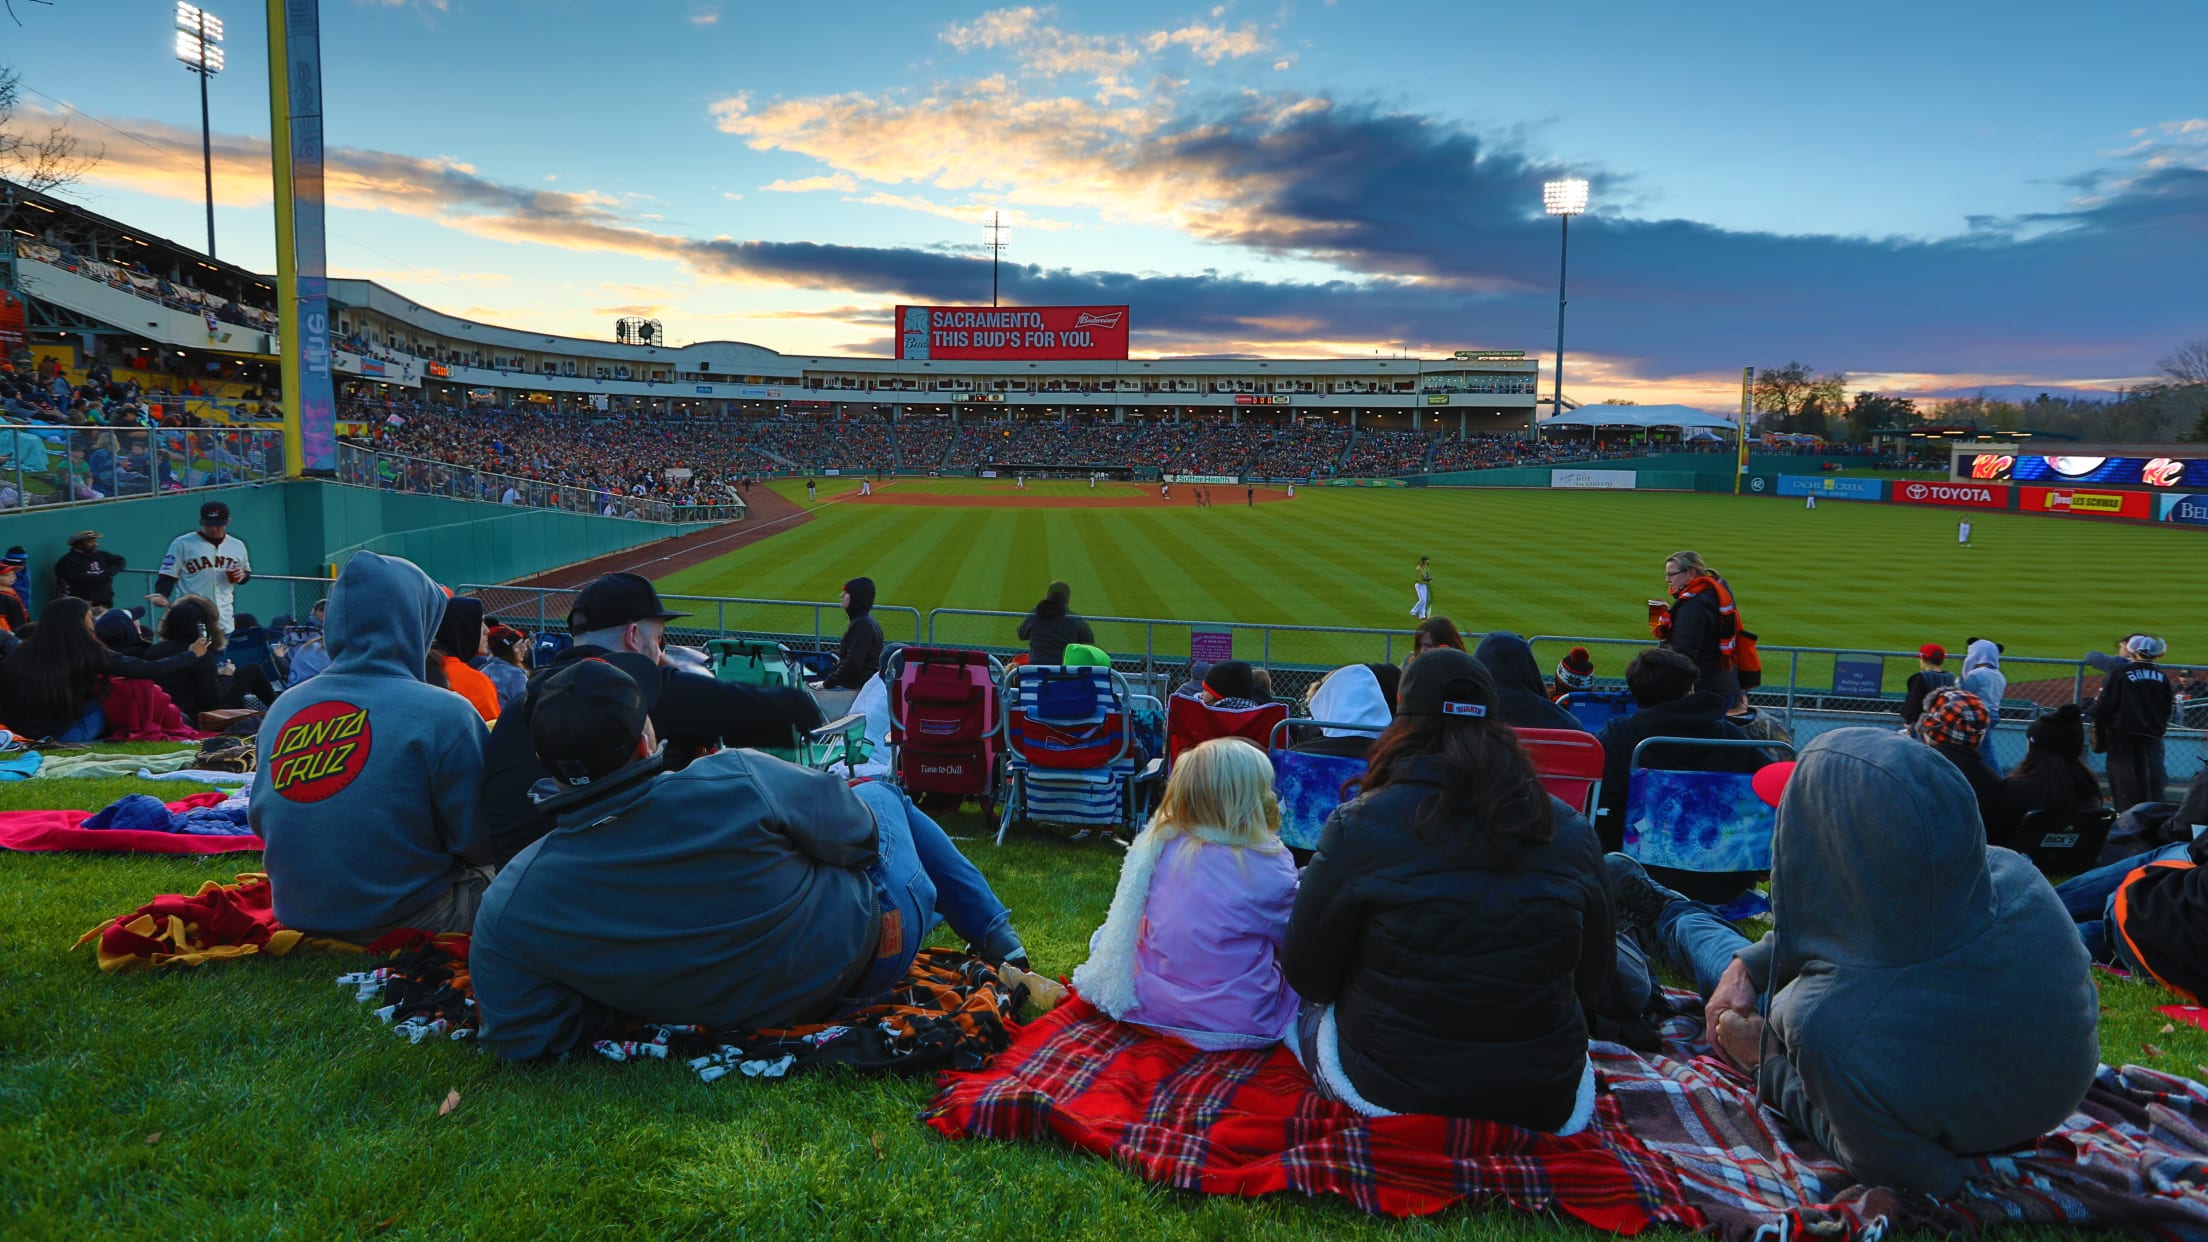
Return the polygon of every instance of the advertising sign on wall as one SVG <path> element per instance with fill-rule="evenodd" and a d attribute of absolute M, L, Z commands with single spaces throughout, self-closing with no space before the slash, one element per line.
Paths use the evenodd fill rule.
<path fill-rule="evenodd" d="M 2019 489 L 2021 510 L 2028 512 L 2154 520 L 2156 497 L 2147 492 L 2026 486 Z"/>
<path fill-rule="evenodd" d="M 956 361 L 1018 360 L 1126 360 L 1129 352 L 1129 310 L 1128 306 L 958 307 L 898 305 L 896 309 L 897 358 Z"/>
<path fill-rule="evenodd" d="M 1986 452 L 1970 454 L 1956 453 L 1953 474 L 1959 479 L 2027 482 L 2054 485 L 2102 485 L 2208 489 L 2208 457 L 2111 457 L 2084 455 L 2028 455 Z"/>
<path fill-rule="evenodd" d="M 2184 495 L 2164 495 L 2156 498 L 2159 502 L 2159 520 L 2166 522 L 2201 525 L 2208 525 L 2208 495 L 2188 494 Z"/>
<path fill-rule="evenodd" d="M 26 345 L 27 312 L 23 300 L 8 290 L 0 289 L 0 353 L 11 352 Z"/>
<path fill-rule="evenodd" d="M 1890 492 L 1890 500 L 1906 503 L 2000 509 L 2008 507 L 2008 486 L 1910 481 L 1895 483 Z"/>
<path fill-rule="evenodd" d="M 1636 488 L 1637 472 L 1633 470 L 1558 469 L 1551 470 L 1551 487 L 1562 489 L 1595 489 L 1630 490 Z"/>
<path fill-rule="evenodd" d="M 1777 494 L 1783 497 L 1817 496 L 1822 499 L 1862 501 L 1876 501 L 1884 499 L 1884 485 L 1883 480 L 1821 476 L 1780 475 L 1778 482 Z"/>
<path fill-rule="evenodd" d="M 1162 481 L 1169 484 L 1235 485 L 1239 480 L 1237 476 L 1181 474 L 1165 474 Z"/>

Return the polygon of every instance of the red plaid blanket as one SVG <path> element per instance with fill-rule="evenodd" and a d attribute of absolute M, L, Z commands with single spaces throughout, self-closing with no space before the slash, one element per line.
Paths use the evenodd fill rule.
<path fill-rule="evenodd" d="M 1431 1117 L 1366 1119 L 1319 1097 L 1285 1049 L 1214 1054 L 1104 1017 L 1077 997 L 1033 1024 L 985 1071 L 947 1074 L 925 1120 L 949 1137 L 1032 1139 L 1049 1135 L 1125 1163 L 1150 1180 L 1206 1193 L 1256 1196 L 1283 1190 L 1341 1196 L 1368 1212 L 1393 1216 L 1430 1214 L 1461 1202 L 1500 1200 L 1525 1211 L 1554 1207 L 1595 1227 L 1630 1234 L 1664 1221 L 1744 1242 L 1765 1227 L 1835 1242 L 1874 1238 L 1897 1227 L 1969 1234 L 2000 1223 L 2070 1224 L 2126 1228 L 2164 1236 L 2199 1236 L 2208 1218 L 2208 1088 L 2137 1066 L 2104 1071 L 2077 1114 L 2029 1151 L 1982 1159 L 1965 1195 L 1945 1201 L 1854 1185 L 1832 1157 L 1790 1133 L 1754 1100 L 1753 1085 L 1701 1046 L 1698 999 L 1674 993 L 1688 1013 L 1666 1025 L 1666 1053 L 1649 1058 L 1613 1043 L 1590 1048 L 1602 1089 L 1594 1127 L 1568 1140 L 1493 1124 Z"/>

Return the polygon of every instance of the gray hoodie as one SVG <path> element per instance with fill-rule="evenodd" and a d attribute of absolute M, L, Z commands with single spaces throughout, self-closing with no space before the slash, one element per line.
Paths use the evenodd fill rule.
<path fill-rule="evenodd" d="M 1863 1182 L 1948 1196 L 1961 1188 L 1962 1156 L 2020 1147 L 2063 1121 L 2082 1100 L 2096 1072 L 2098 1003 L 2079 936 L 2051 887 L 2022 855 L 1986 846 L 1972 789 L 1951 763 L 1927 747 L 1884 729 L 1850 728 L 1826 733 L 1806 747 L 1778 811 L 1771 892 L 1774 931 L 1740 955 L 1754 978 L 1777 983 L 1769 1007 L 1770 1047 L 1759 1076 L 1762 1095 Z"/>
<path fill-rule="evenodd" d="M 252 789 L 250 821 L 264 841 L 275 915 L 285 926 L 357 942 L 371 941 L 389 930 L 412 926 L 438 904 L 470 861 L 485 861 L 477 812 L 486 729 L 465 698 L 422 682 L 427 649 L 446 601 L 424 572 L 409 561 L 361 551 L 347 561 L 330 596 L 324 640 L 332 661 L 326 671 L 284 693 L 270 709 L 257 735 L 259 766 Z"/>

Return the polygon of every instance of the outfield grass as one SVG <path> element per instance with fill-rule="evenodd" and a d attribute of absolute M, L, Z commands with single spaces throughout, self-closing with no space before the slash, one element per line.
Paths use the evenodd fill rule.
<path fill-rule="evenodd" d="M 1155 1188 L 1113 1164 L 1051 1144 L 950 1143 L 916 1123 L 931 1084 L 839 1075 L 777 1084 L 732 1079 L 706 1085 L 682 1068 L 655 1063 L 511 1067 L 452 1042 L 404 1044 L 332 980 L 359 959 L 314 952 L 172 972 L 101 976 L 77 935 L 161 892 L 188 891 L 258 865 L 256 854 L 211 859 L 0 853 L 0 1237 L 14 1238 L 465 1237 L 1061 1238 L 1538 1238 L 1591 1235 L 1573 1223 L 1496 1208 L 1462 1208 L 1425 1222 L 1374 1222 L 1333 1201 L 1215 1199 Z M 1109 902 L 1120 853 L 1030 838 L 997 849 L 976 835 L 962 842 L 1012 908 L 1039 969 L 1070 973 Z M 2155 988 L 2103 983 L 2102 1055 L 2208 1078 L 2208 1033 L 2169 1025 L 2152 1007 L 2170 999 Z M 0 809 L 100 805 L 142 782 L 36 781 L 0 786 Z M 953 833 L 982 833 L 974 816 L 947 819 Z M 450 1116 L 437 1112 L 449 1089 L 461 1095 Z M 2071 1239 L 2059 1230 L 2017 1236 Z"/>
<path fill-rule="evenodd" d="M 1093 615 L 1407 629 L 1412 566 L 1421 553 L 1433 558 L 1435 611 L 1470 629 L 1631 639 L 1646 634 L 1646 599 L 1662 596 L 1661 564 L 1671 551 L 1696 549 L 1731 582 L 1747 621 L 1767 645 L 1912 650 L 1930 640 L 1959 651 L 1969 635 L 1996 635 L 2012 654 L 2074 659 L 2139 629 L 2167 636 L 2173 662 L 2208 656 L 2208 588 L 2196 570 L 2208 554 L 2203 531 L 2000 513 L 1974 513 L 1974 547 L 1956 546 L 1957 509 L 1831 501 L 1810 512 L 1791 500 L 1688 494 L 1526 490 L 1301 488 L 1295 500 L 1243 507 L 1240 488 L 1219 488 L 1219 507 L 1199 510 L 1182 499 L 1138 509 L 1027 509 L 897 506 L 849 498 L 854 481 L 827 482 L 810 523 L 662 580 L 666 592 L 831 601 L 847 577 L 871 575 L 885 604 L 1026 611 L 1054 578 L 1070 582 L 1076 611 Z M 1011 494 L 999 481 L 903 479 L 890 490 L 981 497 Z M 1027 495 L 1090 496 L 1086 483 L 1030 482 Z M 773 485 L 803 505 L 802 483 Z"/>

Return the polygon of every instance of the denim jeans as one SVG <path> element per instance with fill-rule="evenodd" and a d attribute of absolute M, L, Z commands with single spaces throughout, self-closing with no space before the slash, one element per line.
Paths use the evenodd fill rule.
<path fill-rule="evenodd" d="M 2113 907 L 2117 889 L 2133 871 L 2158 861 L 2187 859 L 2191 842 L 2177 842 L 2082 874 L 2056 887 L 2057 894 L 2076 924 L 2082 941 L 2095 961 L 2113 961 L 2138 974 L 2141 969 L 2114 933 Z"/>
<path fill-rule="evenodd" d="M 1707 999 L 1739 952 L 1753 943 L 1707 905 L 1691 901 L 1674 901 L 1667 906 L 1654 928 L 1654 939 L 1661 961 L 1692 975 L 1696 990 Z"/>
<path fill-rule="evenodd" d="M 935 822 L 919 810 L 902 790 L 884 782 L 867 780 L 852 789 L 874 815 L 878 834 L 878 861 L 869 871 L 886 915 L 893 914 L 899 943 L 880 946 L 875 961 L 852 996 L 872 998 L 890 990 L 908 969 L 928 935 L 939 922 L 948 922 L 954 932 L 974 945 L 979 954 L 993 962 L 1022 952 L 1009 912 L 979 872 Z"/>

